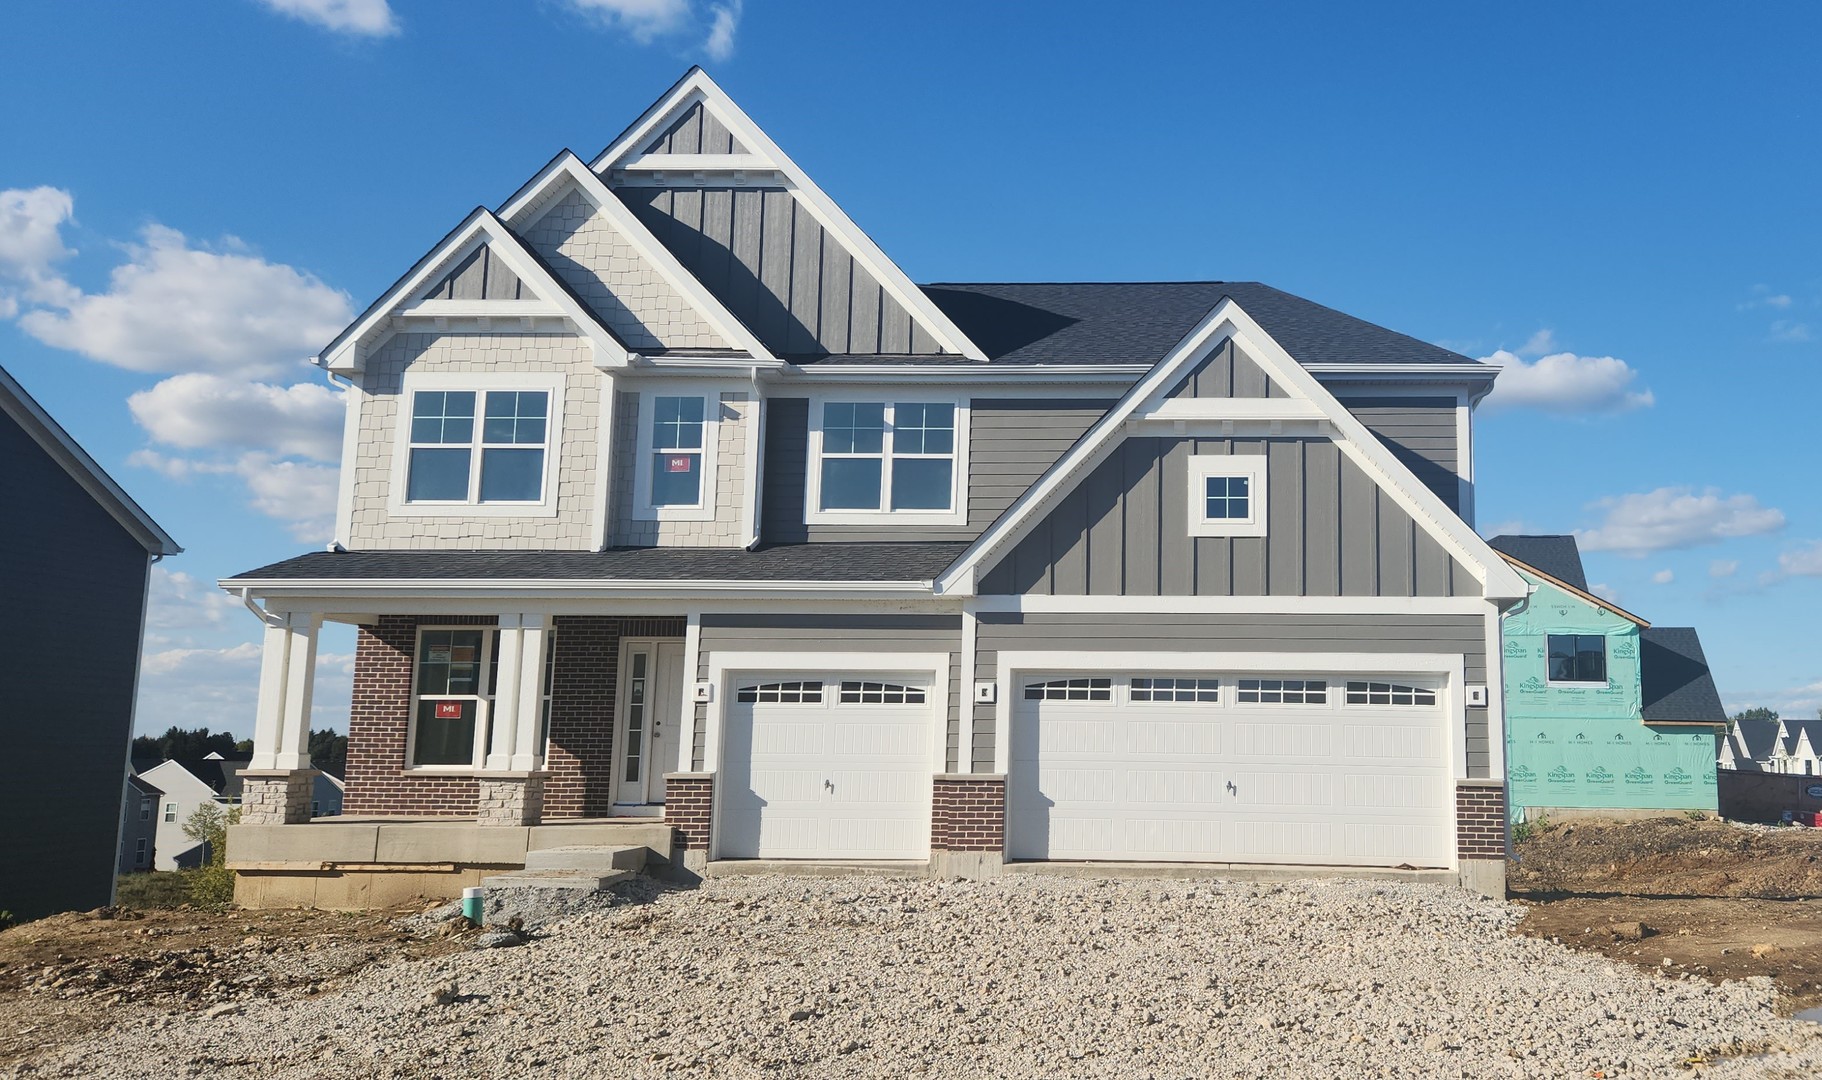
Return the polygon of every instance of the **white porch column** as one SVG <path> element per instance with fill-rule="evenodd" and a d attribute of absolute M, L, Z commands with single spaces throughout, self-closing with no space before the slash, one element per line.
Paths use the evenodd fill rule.
<path fill-rule="evenodd" d="M 254 734 L 254 753 L 248 768 L 254 771 L 293 771 L 313 767 L 307 752 L 318 636 L 322 622 L 322 615 L 311 613 L 279 613 L 270 617 L 265 630 L 260 683 Z"/>
<path fill-rule="evenodd" d="M 241 820 L 243 824 L 294 824 L 309 820 L 314 771 L 308 750 L 317 645 L 323 616 L 312 613 L 269 613 L 266 622 L 252 761 L 243 774 Z"/>
<path fill-rule="evenodd" d="M 517 727 L 510 766 L 515 771 L 535 772 L 543 769 L 542 714 L 545 669 L 550 642 L 551 616 L 539 614 L 525 614 L 520 617 L 519 672 L 517 695 Z"/>
<path fill-rule="evenodd" d="M 522 649 L 521 616 L 514 614 L 500 615 L 495 654 L 497 659 L 489 745 L 484 764 L 486 771 L 504 772 L 514 769 L 512 761 L 520 720 L 519 696 L 521 687 Z"/>

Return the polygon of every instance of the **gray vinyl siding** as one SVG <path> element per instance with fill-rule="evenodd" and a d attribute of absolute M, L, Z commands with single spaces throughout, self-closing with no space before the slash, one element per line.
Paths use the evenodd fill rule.
<path fill-rule="evenodd" d="M 744 154 L 749 152 L 715 116 L 707 111 L 702 104 L 696 103 L 643 150 L 644 154 Z"/>
<path fill-rule="evenodd" d="M 8 823 L 0 844 L 0 908 L 24 920 L 105 905 L 112 899 L 148 566 L 148 552 L 6 413 L 0 412 L 0 503 L 10 510 L 0 536 L 0 612 L 0 653 L 10 674 L 0 695 L 0 734 L 8 750 L 0 760 L 0 819 Z"/>
<path fill-rule="evenodd" d="M 979 614 L 976 656 L 977 678 L 993 678 L 1001 651 L 1159 652 L 1432 653 L 1463 656 L 1466 683 L 1489 685 L 1485 651 L 1486 615 L 1334 615 L 1272 614 L 1222 615 L 1203 613 L 983 613 Z M 1487 714 L 1484 708 L 1466 709 L 1466 750 L 1470 778 L 1490 776 Z M 994 756 L 993 708 L 976 709 L 973 763 L 977 772 L 992 771 Z M 1015 700 L 1015 686 L 998 688 L 1009 703 Z"/>
<path fill-rule="evenodd" d="M 775 652 L 804 654 L 801 670 L 820 670 L 818 656 L 838 651 L 893 653 L 948 653 L 950 697 L 944 704 L 946 723 L 953 739 L 959 699 L 961 620 L 960 614 L 822 613 L 792 614 L 733 614 L 703 614 L 700 624 L 697 681 L 708 680 L 711 656 L 716 652 Z M 706 706 L 696 705 L 691 767 L 701 769 L 705 763 Z"/>
<path fill-rule="evenodd" d="M 776 354 L 794 356 L 837 354 L 934 354 L 942 351 L 922 327 L 787 190 L 775 188 L 698 188 L 622 187 L 616 192 L 686 268 Z"/>
<path fill-rule="evenodd" d="M 977 399 L 970 402 L 968 492 L 968 523 L 964 526 L 891 526 L 806 525 L 804 521 L 808 450 L 809 401 L 801 398 L 773 398 L 766 401 L 764 494 L 762 501 L 762 534 L 768 543 L 972 540 L 988 527 L 1111 407 L 1112 402 L 1074 399 Z"/>
<path fill-rule="evenodd" d="M 494 256 L 489 246 L 483 245 L 453 268 L 428 291 L 421 296 L 425 299 L 456 300 L 512 300 L 525 299 L 523 284 L 517 276 Z"/>
<path fill-rule="evenodd" d="M 1288 396 L 1253 360 L 1228 341 L 1184 377 L 1169 394 L 1169 398 L 1283 398 Z"/>
<path fill-rule="evenodd" d="M 1477 581 L 1328 439 L 1228 439 L 1129 437 L 1067 495 L 981 579 L 982 594 L 1109 595 L 1452 596 L 1477 592 Z M 1189 457 L 1222 454 L 1267 456 L 1267 532 L 1265 537 L 1194 537 L 1188 533 Z"/>
<path fill-rule="evenodd" d="M 1457 401 L 1452 397 L 1394 397 L 1342 398 L 1341 403 L 1384 443 L 1398 459 L 1453 510 L 1459 510 L 1461 460 L 1457 427 Z"/>

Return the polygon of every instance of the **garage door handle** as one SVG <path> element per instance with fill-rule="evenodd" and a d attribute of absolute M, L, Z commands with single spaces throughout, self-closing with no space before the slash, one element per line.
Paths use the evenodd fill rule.
<path fill-rule="evenodd" d="M 832 793 L 834 789 L 834 786 L 831 780 L 825 779 L 824 785 L 826 790 Z"/>
<path fill-rule="evenodd" d="M 1226 790 L 1231 794 L 1237 794 L 1237 787 L 1231 780 L 1226 782 Z"/>

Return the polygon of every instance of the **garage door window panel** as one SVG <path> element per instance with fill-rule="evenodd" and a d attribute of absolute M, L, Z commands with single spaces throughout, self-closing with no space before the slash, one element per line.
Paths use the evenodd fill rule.
<path fill-rule="evenodd" d="M 1042 701 L 1090 701 L 1103 702 L 1112 701 L 1112 677 L 1082 677 L 1049 680 L 1025 684 L 1024 694 L 1025 700 Z"/>
<path fill-rule="evenodd" d="M 864 681 L 844 681 L 840 686 L 839 699 L 840 704 L 922 705 L 926 703 L 926 692 L 921 688 L 892 683 Z"/>
<path fill-rule="evenodd" d="M 1437 693 L 1434 689 L 1399 683 L 1364 681 L 1348 681 L 1346 689 L 1345 702 L 1350 705 L 1401 706 L 1424 707 L 1437 705 Z"/>
<path fill-rule="evenodd" d="M 737 689 L 736 700 L 743 703 L 788 704 L 817 704 L 823 702 L 824 684 L 819 681 L 785 681 L 751 685 Z"/>
<path fill-rule="evenodd" d="M 1129 689 L 1130 700 L 1135 703 L 1218 703 L 1220 699 L 1220 680 L 1216 678 L 1136 677 L 1130 680 Z"/>
<path fill-rule="evenodd" d="M 1242 704 L 1293 705 L 1324 705 L 1328 703 L 1328 683 L 1322 680 L 1286 679 L 1281 678 L 1273 679 L 1238 679 L 1236 700 Z"/>

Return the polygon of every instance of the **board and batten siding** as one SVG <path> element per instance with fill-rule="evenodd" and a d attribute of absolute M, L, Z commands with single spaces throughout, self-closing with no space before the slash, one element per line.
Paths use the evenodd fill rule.
<path fill-rule="evenodd" d="M 1224 343 L 1199 364 L 1170 391 L 1167 398 L 1234 398 L 1247 399 L 1286 398 L 1288 394 L 1272 380 L 1258 364 L 1229 340 Z"/>
<path fill-rule="evenodd" d="M 1463 656 L 1465 682 L 1484 686 L 1489 683 L 1485 647 L 1488 615 L 1377 615 L 1154 613 L 1113 612 L 1079 613 L 982 612 L 978 615 L 976 678 L 994 678 L 1002 651 L 1296 653 L 1431 653 Z M 1483 708 L 1467 708 L 1465 725 L 1468 777 L 1485 778 L 1490 774 L 1487 711 Z M 994 707 L 975 706 L 973 758 L 975 772 L 991 772 L 994 764 Z M 1009 703 L 1017 700 L 1017 686 L 1001 686 L 998 691 Z"/>
<path fill-rule="evenodd" d="M 1452 397 L 1410 396 L 1340 398 L 1342 404 L 1386 445 L 1401 462 L 1454 511 L 1460 511 L 1461 465 L 1457 423 L 1459 403 Z"/>
<path fill-rule="evenodd" d="M 745 154 L 749 152 L 718 119 L 699 102 L 690 107 L 643 149 L 645 154 Z"/>
<path fill-rule="evenodd" d="M 800 398 L 772 398 L 766 402 L 764 491 L 762 501 L 762 534 L 769 543 L 972 540 L 988 527 L 1111 407 L 1111 400 L 1051 399 L 973 399 L 969 405 L 968 523 L 964 526 L 843 525 L 806 525 L 804 521 L 809 447 L 808 434 L 809 400 Z"/>
<path fill-rule="evenodd" d="M 960 675 L 961 618 L 959 614 L 840 613 L 783 614 L 771 613 L 704 613 L 700 621 L 697 681 L 709 680 L 710 660 L 715 652 L 765 652 L 802 654 L 803 662 L 792 670 L 811 672 L 828 669 L 817 658 L 834 651 L 881 654 L 880 669 L 891 670 L 893 653 L 948 653 L 949 700 L 942 705 L 953 745 L 961 699 Z M 702 769 L 705 761 L 706 705 L 695 705 L 691 768 Z M 725 696 L 730 690 L 722 686 L 715 693 Z"/>
<path fill-rule="evenodd" d="M 617 188 L 616 193 L 691 273 L 778 356 L 813 356 L 835 354 L 927 355 L 943 352 L 938 344 L 791 192 L 780 188 L 636 187 Z"/>
<path fill-rule="evenodd" d="M 512 270 L 495 257 L 489 245 L 482 245 L 451 269 L 428 290 L 420 294 L 420 299 L 449 300 L 513 300 L 530 299 L 521 281 Z"/>
<path fill-rule="evenodd" d="M 1227 595 L 1436 597 L 1475 594 L 1478 582 L 1330 440 L 1129 437 L 1067 495 L 982 578 L 982 594 L 1200 596 Z M 1189 460 L 1194 455 L 1266 456 L 1267 535 L 1263 537 L 1199 537 L 1189 535 Z"/>

